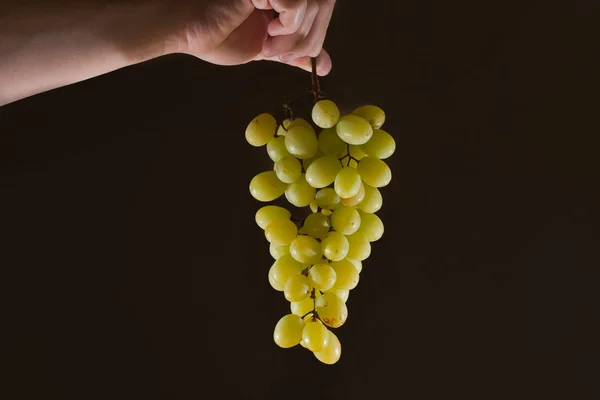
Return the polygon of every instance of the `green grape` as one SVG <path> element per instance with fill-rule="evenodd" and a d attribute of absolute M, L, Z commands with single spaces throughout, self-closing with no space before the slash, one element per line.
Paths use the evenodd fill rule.
<path fill-rule="evenodd" d="M 273 244 L 279 246 L 283 246 L 291 244 L 296 237 L 298 232 L 297 227 L 295 223 L 289 220 L 278 219 L 273 221 L 265 228 L 265 236 L 268 241 Z"/>
<path fill-rule="evenodd" d="M 361 261 L 348 258 L 345 258 L 345 260 L 346 260 L 353 264 L 358 271 L 360 273 L 362 270 L 362 263 Z"/>
<path fill-rule="evenodd" d="M 336 289 L 351 290 L 355 288 L 358 284 L 359 280 L 359 272 L 353 264 L 345 259 L 343 260 L 330 263 L 331 268 L 335 271 L 336 275 L 336 281 L 334 286 Z"/>
<path fill-rule="evenodd" d="M 285 136 L 285 144 L 289 153 L 294 156 L 301 159 L 307 159 L 314 156 L 318 149 L 318 142 L 316 134 L 313 128 L 299 125 L 289 128 Z"/>
<path fill-rule="evenodd" d="M 332 365 L 339 361 L 341 357 L 341 344 L 338 338 L 333 332 L 329 331 L 328 334 L 328 345 L 324 346 L 322 350 L 318 352 L 313 352 L 316 358 L 323 363 L 328 365 Z"/>
<path fill-rule="evenodd" d="M 322 208 L 321 213 L 326 216 L 330 216 L 333 212 L 333 211 L 327 209 L 323 209 Z"/>
<path fill-rule="evenodd" d="M 396 146 L 395 141 L 391 135 L 387 132 L 379 129 L 374 129 L 373 135 L 369 141 L 361 146 L 361 148 L 365 154 L 381 159 L 385 159 L 389 157 L 394 153 Z"/>
<path fill-rule="evenodd" d="M 362 233 L 370 243 L 379 240 L 382 236 L 384 232 L 384 227 L 383 223 L 379 217 L 375 214 L 371 213 L 366 213 L 359 210 L 361 220 L 361 224 L 358 232 Z"/>
<path fill-rule="evenodd" d="M 356 206 L 363 201 L 363 200 L 365 196 L 365 189 L 364 185 L 361 180 L 359 192 L 355 195 L 349 198 L 341 198 L 342 205 L 343 204 L 347 206 Z"/>
<path fill-rule="evenodd" d="M 267 113 L 263 113 L 252 120 L 247 127 L 245 133 L 246 140 L 253 146 L 258 147 L 265 145 L 274 137 L 277 127 L 277 123 L 274 117 Z"/>
<path fill-rule="evenodd" d="M 317 213 L 318 211 L 318 206 L 316 202 L 317 201 L 313 199 L 309 205 L 309 207 L 312 213 Z"/>
<path fill-rule="evenodd" d="M 290 121 L 288 126 L 285 128 L 288 130 L 292 129 L 293 127 L 300 126 L 307 128 L 309 128 L 314 130 L 310 123 L 304 119 L 299 117 L 297 117 L 292 121 Z"/>
<path fill-rule="evenodd" d="M 366 259 L 370 256 L 371 250 L 371 246 L 365 235 L 360 232 L 357 232 L 353 234 L 346 236 L 349 244 L 349 249 L 347 255 L 348 258 L 362 261 Z"/>
<path fill-rule="evenodd" d="M 288 314 L 280 319 L 276 325 L 273 336 L 275 342 L 279 347 L 286 348 L 290 348 L 299 344 L 302 339 L 302 332 L 305 326 L 305 324 L 301 317 L 293 314 Z"/>
<path fill-rule="evenodd" d="M 268 280 L 271 286 L 277 291 L 283 291 L 285 286 L 275 279 L 275 275 L 277 271 L 272 267 L 269 269 L 268 276 Z"/>
<path fill-rule="evenodd" d="M 322 255 L 321 248 L 321 244 L 315 239 L 309 236 L 297 236 L 290 245 L 290 253 L 293 258 L 298 261 L 304 264 L 313 264 L 317 262 L 321 259 Z"/>
<path fill-rule="evenodd" d="M 299 179 L 302 174 L 302 167 L 300 161 L 293 156 L 289 155 L 282 158 L 274 164 L 274 170 L 279 180 L 285 183 L 291 184 L 295 182 Z"/>
<path fill-rule="evenodd" d="M 338 159 L 333 156 L 324 156 L 311 163 L 306 172 L 306 179 L 310 185 L 316 188 L 323 188 L 333 183 L 336 177 L 342 168 Z"/>
<path fill-rule="evenodd" d="M 314 161 L 322 157 L 324 155 L 319 151 L 316 152 L 314 156 L 308 159 L 300 160 L 302 161 L 302 165 L 305 171 L 307 170 Z"/>
<path fill-rule="evenodd" d="M 333 328 L 337 328 L 343 325 L 347 319 L 348 315 L 348 310 L 345 303 L 338 297 L 331 293 L 325 293 L 316 300 L 316 310 L 322 322 L 326 325 Z"/>
<path fill-rule="evenodd" d="M 312 289 L 309 278 L 303 275 L 296 275 L 289 278 L 285 284 L 284 289 L 284 295 L 287 300 L 291 302 L 298 302 L 303 300 L 308 297 Z"/>
<path fill-rule="evenodd" d="M 321 213 L 311 213 L 305 220 L 303 226 L 305 230 L 306 234 L 313 238 L 318 239 L 323 239 L 330 229 L 331 225 L 327 217 Z"/>
<path fill-rule="evenodd" d="M 357 168 L 358 164 L 359 163 L 352 159 L 350 159 L 347 165 L 348 166 L 352 168 Z"/>
<path fill-rule="evenodd" d="M 347 256 L 349 249 L 349 243 L 346 237 L 342 234 L 338 232 L 333 231 L 329 232 L 321 242 L 321 246 L 323 255 L 328 259 L 332 261 L 337 261 L 341 260 Z"/>
<path fill-rule="evenodd" d="M 341 158 L 347 154 L 348 150 L 348 146 L 338 135 L 335 128 L 331 128 L 322 130 L 318 138 L 319 148 L 322 153 L 326 155 L 330 155 L 336 158 Z"/>
<path fill-rule="evenodd" d="M 354 158 L 357 160 L 360 160 L 367 155 L 363 151 L 361 147 L 362 146 L 354 145 L 350 145 L 349 148 L 349 154 Z M 371 140 L 366 143 L 369 143 L 372 139 Z"/>
<path fill-rule="evenodd" d="M 348 290 L 333 288 L 329 290 L 326 292 L 334 294 L 340 298 L 344 303 L 346 303 L 349 297 L 350 291 Z"/>
<path fill-rule="evenodd" d="M 284 157 L 290 155 L 285 146 L 285 137 L 276 137 L 272 139 L 267 143 L 267 152 L 272 161 L 276 162 Z"/>
<path fill-rule="evenodd" d="M 355 115 L 350 114 L 341 117 L 336 126 L 336 131 L 338 135 L 345 143 L 359 145 L 366 143 L 371 137 L 373 133 L 373 129 L 367 120 Z"/>
<path fill-rule="evenodd" d="M 290 254 L 289 245 L 279 246 L 270 243 L 269 248 L 270 255 L 276 260 L 280 258 L 285 255 L 289 255 Z"/>
<path fill-rule="evenodd" d="M 355 168 L 349 167 L 345 167 L 340 170 L 335 179 L 334 184 L 334 189 L 337 194 L 342 198 L 349 198 L 355 196 L 360 190 L 361 181 L 361 177 Z"/>
<path fill-rule="evenodd" d="M 355 207 L 341 206 L 335 210 L 331 216 L 331 223 L 334 230 L 345 235 L 350 235 L 357 231 L 361 225 L 361 221 L 360 216 L 358 212 Z"/>
<path fill-rule="evenodd" d="M 288 119 L 285 119 L 282 123 L 282 124 L 278 126 L 277 131 L 277 136 L 285 136 L 289 127 L 290 122 L 292 122 Z"/>
<path fill-rule="evenodd" d="M 260 228 L 264 230 L 272 221 L 281 219 L 284 220 L 289 220 L 291 217 L 291 213 L 287 210 L 285 208 L 273 205 L 262 206 L 256 213 L 255 216 L 255 220 L 257 224 Z"/>
<path fill-rule="evenodd" d="M 280 197 L 285 192 L 287 185 L 279 179 L 274 171 L 265 171 L 255 176 L 251 181 L 249 187 L 252 196 L 256 199 L 263 202 L 270 202 Z"/>
<path fill-rule="evenodd" d="M 302 346 L 314 352 L 322 351 L 325 348 L 329 341 L 329 330 L 319 321 L 317 320 L 313 322 L 308 322 L 304 328 L 302 334 Z"/>
<path fill-rule="evenodd" d="M 357 208 L 367 213 L 375 213 L 381 209 L 383 200 L 380 191 L 376 188 L 369 185 L 365 183 L 364 185 L 365 195 L 363 199 L 357 206 Z"/>
<path fill-rule="evenodd" d="M 306 267 L 301 263 L 295 260 L 289 255 L 284 255 L 274 262 L 269 273 L 269 281 L 273 281 L 277 287 L 281 287 L 281 291 L 283 291 L 286 283 L 292 276 L 299 275 Z"/>
<path fill-rule="evenodd" d="M 371 105 L 367 105 L 358 108 L 353 111 L 352 114 L 357 115 L 363 118 L 369 122 L 373 129 L 378 129 L 382 126 L 385 121 L 385 115 L 384 111 L 380 108 L 376 106 Z"/>
<path fill-rule="evenodd" d="M 305 207 L 309 205 L 311 201 L 315 198 L 316 189 L 313 187 L 306 181 L 305 174 L 301 174 L 300 178 L 296 181 L 288 186 L 285 192 L 286 199 L 293 205 L 297 207 Z"/>
<path fill-rule="evenodd" d="M 367 184 L 374 187 L 383 187 L 389 184 L 392 178 L 389 166 L 383 161 L 371 156 L 364 157 L 358 164 L 356 171 L 357 170 L 362 180 Z"/>
<path fill-rule="evenodd" d="M 326 291 L 330 289 L 335 285 L 336 281 L 336 271 L 328 264 L 316 264 L 311 267 L 308 272 L 308 277 L 312 286 L 316 289 L 322 291 Z"/>
<path fill-rule="evenodd" d="M 318 191 L 315 196 L 315 200 L 317 205 L 321 208 L 327 210 L 333 210 L 337 208 L 340 204 L 340 198 L 333 188 L 323 188 Z"/>
<path fill-rule="evenodd" d="M 319 127 L 324 129 L 333 127 L 337 122 L 340 116 L 340 112 L 336 104 L 329 100 L 320 100 L 313 106 L 312 113 L 312 119 L 315 124 Z"/>
<path fill-rule="evenodd" d="M 315 307 L 315 300 L 310 296 L 298 302 L 291 302 L 290 305 L 291 312 L 296 315 L 301 317 L 304 316 L 308 313 L 313 311 Z M 318 293 L 315 291 L 315 295 Z"/>

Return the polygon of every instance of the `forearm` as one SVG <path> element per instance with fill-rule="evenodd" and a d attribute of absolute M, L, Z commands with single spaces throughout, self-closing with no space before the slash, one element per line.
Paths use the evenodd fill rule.
<path fill-rule="evenodd" d="M 162 55 L 172 50 L 168 48 L 169 39 L 166 33 L 171 31 L 176 19 L 169 1 L 62 0 L 51 2 L 12 0 L 0 7 L 0 105 L 12 102 L 51 89 L 77 82 Z"/>

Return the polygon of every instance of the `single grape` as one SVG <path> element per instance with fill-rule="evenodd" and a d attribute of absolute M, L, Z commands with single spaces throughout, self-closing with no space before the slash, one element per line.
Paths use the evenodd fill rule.
<path fill-rule="evenodd" d="M 323 155 L 320 151 L 317 151 L 313 157 L 307 159 L 301 160 L 303 168 L 306 171 L 314 161 L 324 156 Z"/>
<path fill-rule="evenodd" d="M 298 232 L 297 227 L 295 223 L 289 220 L 277 219 L 279 220 L 274 220 L 266 227 L 265 232 L 265 236 L 268 241 L 273 244 L 279 246 L 283 246 L 291 244 L 296 237 Z"/>
<path fill-rule="evenodd" d="M 314 352 L 322 351 L 329 342 L 329 331 L 319 320 L 312 322 L 308 322 L 304 328 L 302 334 L 302 343 L 304 347 Z"/>
<path fill-rule="evenodd" d="M 328 334 L 328 345 L 324 346 L 322 350 L 318 352 L 313 352 L 316 358 L 323 363 L 328 365 L 332 365 L 338 362 L 341 357 L 341 344 L 338 338 L 333 332 L 329 331 Z"/>
<path fill-rule="evenodd" d="M 318 206 L 323 209 L 328 210 L 333 210 L 340 206 L 340 198 L 333 188 L 323 188 L 318 191 L 315 196 L 315 200 Z"/>
<path fill-rule="evenodd" d="M 290 308 L 292 313 L 301 317 L 314 310 L 315 306 L 315 300 L 309 296 L 302 300 L 298 302 L 290 302 Z"/>
<path fill-rule="evenodd" d="M 357 115 L 363 118 L 369 122 L 373 129 L 378 129 L 382 126 L 385 121 L 385 115 L 384 111 L 380 108 L 376 106 L 372 105 L 365 105 L 354 110 L 351 114 Z"/>
<path fill-rule="evenodd" d="M 381 209 L 383 200 L 380 191 L 376 188 L 364 183 L 365 196 L 361 202 L 357 206 L 357 208 L 367 213 L 375 213 Z"/>
<path fill-rule="evenodd" d="M 285 286 L 285 285 L 278 281 L 275 274 L 277 273 L 273 266 L 269 269 L 268 276 L 268 280 L 271 286 L 277 291 L 283 291 Z"/>
<path fill-rule="evenodd" d="M 370 243 L 379 240 L 382 236 L 384 232 L 384 226 L 382 221 L 376 214 L 372 213 L 366 213 L 359 210 L 361 220 L 361 224 L 358 232 L 362 233 Z"/>
<path fill-rule="evenodd" d="M 287 300 L 291 302 L 298 302 L 303 300 L 309 296 L 312 289 L 309 278 L 303 275 L 294 275 L 287 281 L 284 287 L 284 295 Z"/>
<path fill-rule="evenodd" d="M 359 273 L 362 271 L 362 263 L 361 261 L 348 258 L 345 258 L 345 260 L 346 260 L 353 264 Z"/>
<path fill-rule="evenodd" d="M 274 262 L 269 273 L 269 281 L 274 281 L 277 287 L 281 287 L 281 292 L 284 288 L 286 283 L 292 276 L 299 275 L 306 267 L 301 263 L 295 260 L 289 255 L 284 255 Z"/>
<path fill-rule="evenodd" d="M 291 213 L 287 210 L 285 208 L 273 205 L 262 206 L 256 213 L 255 216 L 255 220 L 257 224 L 260 228 L 264 230 L 272 221 L 281 219 L 282 220 L 289 220 L 291 217 Z"/>
<path fill-rule="evenodd" d="M 345 235 L 350 235 L 357 231 L 361 225 L 361 221 L 360 216 L 358 212 L 355 207 L 341 206 L 335 210 L 331 216 L 331 223 L 334 230 Z"/>
<path fill-rule="evenodd" d="M 333 212 L 333 211 L 327 209 L 323 209 L 322 208 L 321 213 L 326 216 L 330 216 Z"/>
<path fill-rule="evenodd" d="M 302 174 L 302 166 L 299 160 L 293 156 L 289 155 L 282 158 L 274 164 L 274 170 L 279 180 L 287 184 L 291 184 L 295 182 L 299 179 Z"/>
<path fill-rule="evenodd" d="M 373 135 L 369 141 L 361 146 L 361 148 L 365 154 L 381 159 L 385 159 L 391 156 L 394 152 L 396 148 L 395 140 L 393 138 L 388 132 L 378 129 L 374 129 Z"/>
<path fill-rule="evenodd" d="M 335 128 L 331 128 L 322 130 L 318 138 L 319 147 L 320 151 L 324 154 L 333 156 L 338 159 L 346 155 L 348 151 L 348 145 L 339 137 Z"/>
<path fill-rule="evenodd" d="M 280 258 L 284 255 L 288 255 L 290 254 L 289 245 L 279 246 L 270 243 L 269 248 L 270 255 L 276 260 Z"/>
<path fill-rule="evenodd" d="M 338 159 L 333 156 L 324 156 L 311 163 L 306 172 L 306 179 L 310 185 L 316 188 L 323 188 L 333 183 L 342 167 Z"/>
<path fill-rule="evenodd" d="M 288 119 L 286 119 L 278 126 L 277 131 L 277 136 L 285 136 L 289 127 L 290 122 L 292 122 Z"/>
<path fill-rule="evenodd" d="M 290 121 L 287 127 L 287 131 L 297 126 L 301 126 L 307 128 L 313 129 L 314 130 L 310 123 L 304 119 L 299 117 L 295 117 L 293 121 Z"/>
<path fill-rule="evenodd" d="M 341 260 L 347 256 L 349 249 L 349 243 L 347 238 L 342 234 L 338 232 L 333 231 L 329 232 L 321 242 L 321 246 L 323 255 L 328 259 L 332 261 L 337 261 Z"/>
<path fill-rule="evenodd" d="M 320 100 L 313 106 L 312 113 L 312 119 L 315 124 L 321 128 L 325 128 L 324 129 L 333 127 L 337 122 L 340 116 L 340 112 L 336 104 L 329 100 Z"/>
<path fill-rule="evenodd" d="M 346 303 L 349 297 L 350 291 L 348 290 L 333 288 L 329 290 L 326 292 L 334 294 L 340 298 L 344 303 Z"/>
<path fill-rule="evenodd" d="M 285 146 L 285 137 L 275 137 L 270 140 L 267 144 L 267 152 L 272 161 L 276 162 L 284 157 L 290 155 Z"/>
<path fill-rule="evenodd" d="M 347 254 L 348 258 L 357 260 L 362 261 L 366 259 L 370 256 L 371 250 L 371 246 L 365 235 L 360 232 L 357 232 L 351 235 L 346 236 L 349 244 L 349 250 Z"/>
<path fill-rule="evenodd" d="M 247 127 L 245 133 L 246 140 L 253 146 L 258 147 L 265 145 L 274 137 L 277 127 L 277 123 L 275 119 L 271 114 L 263 113 L 252 120 Z"/>
<path fill-rule="evenodd" d="M 363 201 L 363 200 L 365 196 L 365 188 L 363 183 L 361 180 L 359 192 L 355 195 L 349 198 L 341 198 L 342 205 L 343 204 L 347 206 L 356 206 Z"/>
<path fill-rule="evenodd" d="M 313 128 L 300 125 L 290 127 L 285 136 L 285 144 L 289 153 L 294 156 L 301 159 L 307 159 L 314 156 L 318 149 L 318 142 L 316 134 Z"/>
<path fill-rule="evenodd" d="M 336 131 L 338 135 L 345 143 L 359 145 L 366 143 L 371 137 L 373 133 L 373 129 L 367 120 L 355 115 L 350 114 L 341 117 L 336 126 Z"/>
<path fill-rule="evenodd" d="M 249 187 L 252 196 L 256 199 L 263 202 L 270 202 L 280 197 L 285 192 L 287 185 L 279 179 L 274 171 L 265 171 L 255 176 L 251 181 Z"/>
<path fill-rule="evenodd" d="M 306 181 L 305 174 L 301 174 L 300 178 L 296 181 L 288 186 L 285 192 L 286 199 L 293 205 L 297 207 L 304 207 L 308 206 L 313 199 L 315 199 L 316 189 L 313 187 Z"/>
<path fill-rule="evenodd" d="M 360 190 L 361 181 L 361 177 L 355 168 L 349 167 L 345 167 L 340 170 L 335 179 L 334 184 L 334 189 L 337 194 L 342 198 L 349 198 L 355 196 Z"/>
<path fill-rule="evenodd" d="M 362 180 L 367 184 L 374 187 L 383 187 L 389 184 L 392 178 L 389 166 L 383 161 L 371 156 L 364 157 L 358 164 L 356 171 L 357 170 Z"/>
<path fill-rule="evenodd" d="M 290 253 L 293 258 L 298 261 L 304 264 L 313 264 L 319 262 L 322 256 L 321 248 L 321 244 L 315 239 L 309 236 L 297 236 L 290 245 Z"/>
<path fill-rule="evenodd" d="M 354 158 L 357 160 L 360 160 L 368 154 L 365 154 L 361 148 L 361 146 L 355 145 L 350 145 L 349 148 L 349 154 Z"/>
<path fill-rule="evenodd" d="M 351 290 L 355 288 L 358 284 L 359 280 L 359 272 L 353 264 L 345 259 L 342 260 L 330 263 L 330 266 L 336 273 L 336 281 L 334 286 L 336 289 Z"/>
<path fill-rule="evenodd" d="M 288 314 L 280 319 L 276 325 L 273 336 L 275 342 L 279 347 L 286 348 L 290 348 L 299 344 L 302 339 L 302 332 L 305 326 L 305 324 L 301 317 L 293 314 Z"/>
<path fill-rule="evenodd" d="M 326 216 L 321 213 L 311 213 L 305 220 L 303 226 L 305 229 L 306 234 L 316 239 L 323 239 L 329 231 L 331 227 L 329 220 Z"/>
<path fill-rule="evenodd" d="M 325 293 L 316 300 L 316 310 L 322 322 L 326 325 L 333 328 L 337 328 L 343 325 L 347 319 L 348 315 L 348 310 L 345 303 L 338 297 L 331 293 Z"/>
<path fill-rule="evenodd" d="M 316 202 L 317 201 L 313 199 L 309 205 L 309 207 L 312 213 L 317 213 L 318 211 L 318 206 Z"/>
<path fill-rule="evenodd" d="M 336 281 L 336 271 L 328 264 L 316 264 L 311 267 L 308 272 L 308 277 L 312 286 L 316 289 L 322 291 L 326 291 L 330 289 L 335 285 Z"/>

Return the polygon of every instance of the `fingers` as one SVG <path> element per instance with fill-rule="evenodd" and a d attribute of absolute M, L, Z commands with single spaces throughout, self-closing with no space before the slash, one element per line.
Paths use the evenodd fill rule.
<path fill-rule="evenodd" d="M 270 25 L 268 31 L 270 36 L 291 35 L 298 31 L 304 21 L 309 2 L 312 3 L 312 0 L 273 0 L 272 5 L 275 11 L 279 12 L 279 17 L 273 20 Z"/>
<path fill-rule="evenodd" d="M 277 56 L 270 57 L 266 57 L 259 55 L 255 60 L 262 60 L 273 61 L 282 63 L 296 67 L 300 68 L 308 72 L 312 72 L 311 56 L 305 56 L 293 59 L 289 61 L 283 61 Z M 332 62 L 330 56 L 326 50 L 323 48 L 316 58 L 317 62 L 317 74 L 320 76 L 324 76 L 330 73 L 332 66 Z"/>
<path fill-rule="evenodd" d="M 285 54 L 288 60 L 299 56 L 293 51 L 307 37 L 311 30 L 318 13 L 318 4 L 312 0 L 304 15 L 304 18 L 298 30 L 291 34 L 272 37 L 272 36 L 268 38 L 263 47 L 263 52 L 267 57 L 276 55 Z M 271 25 L 269 25 L 269 29 L 271 29 Z"/>

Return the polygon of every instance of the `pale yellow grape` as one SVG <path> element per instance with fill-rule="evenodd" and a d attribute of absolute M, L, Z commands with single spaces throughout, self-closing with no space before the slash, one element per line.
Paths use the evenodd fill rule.
<path fill-rule="evenodd" d="M 268 280 L 271 286 L 277 291 L 283 291 L 285 286 L 285 284 L 280 283 L 282 282 L 277 281 L 275 277 L 276 271 L 273 266 L 269 269 L 268 276 Z"/>
<path fill-rule="evenodd" d="M 334 285 L 335 289 L 351 290 L 355 288 L 358 284 L 359 280 L 359 272 L 353 264 L 345 259 L 338 261 L 330 263 L 331 268 L 335 271 L 336 275 L 336 281 Z"/>
<path fill-rule="evenodd" d="M 294 127 L 299 126 L 305 127 L 308 128 L 313 129 L 313 128 L 310 123 L 306 120 L 302 118 L 298 117 L 296 117 L 292 122 L 291 120 L 286 128 L 288 130 Z"/>
<path fill-rule="evenodd" d="M 328 259 L 332 261 L 337 261 L 341 260 L 347 256 L 349 249 L 349 243 L 347 238 L 342 234 L 338 232 L 333 231 L 329 232 L 321 242 L 321 246 L 323 255 Z"/>
<path fill-rule="evenodd" d="M 312 213 L 306 218 L 304 222 L 303 227 L 307 235 L 313 238 L 318 239 L 323 239 L 330 229 L 331 225 L 329 220 L 326 216 L 321 213 Z"/>
<path fill-rule="evenodd" d="M 339 159 L 346 155 L 348 151 L 348 145 L 339 137 L 335 128 L 328 129 L 324 129 L 319 135 L 318 140 L 319 146 L 319 150 L 324 154 L 333 156 Z"/>
<path fill-rule="evenodd" d="M 357 208 L 367 213 L 374 213 L 380 210 L 382 206 L 383 200 L 380 191 L 376 188 L 364 183 L 365 196 L 361 202 L 357 206 Z"/>
<path fill-rule="evenodd" d="M 282 124 L 278 126 L 277 131 L 277 136 L 285 136 L 285 135 L 287 132 L 287 130 L 291 121 L 289 119 L 285 119 L 282 123 Z"/>
<path fill-rule="evenodd" d="M 328 210 L 333 210 L 340 206 L 340 198 L 333 188 L 323 188 L 318 191 L 315 196 L 315 200 L 318 206 L 323 209 Z"/>
<path fill-rule="evenodd" d="M 357 168 L 358 164 L 358 162 L 352 159 L 350 159 L 348 164 L 346 165 L 353 168 Z"/>
<path fill-rule="evenodd" d="M 296 275 L 289 278 L 284 287 L 284 295 L 287 300 L 291 302 L 298 302 L 303 300 L 309 296 L 312 289 L 309 278 L 304 275 Z"/>
<path fill-rule="evenodd" d="M 322 208 L 321 213 L 326 216 L 330 216 L 333 212 L 333 211 L 327 209 L 323 209 Z"/>
<path fill-rule="evenodd" d="M 316 188 L 323 188 L 333 183 L 342 167 L 338 159 L 333 156 L 324 156 L 311 163 L 306 172 L 306 179 L 310 185 Z"/>
<path fill-rule="evenodd" d="M 316 358 L 323 363 L 328 365 L 332 365 L 338 362 L 341 357 L 342 350 L 341 349 L 341 344 L 338 338 L 333 332 L 329 331 L 329 335 L 328 344 L 319 352 L 313 352 Z"/>
<path fill-rule="evenodd" d="M 383 187 L 389 184 L 392 177 L 390 168 L 385 162 L 377 158 L 371 156 L 367 156 L 360 161 L 356 169 L 360 175 L 361 179 L 367 184 L 374 187 Z"/>
<path fill-rule="evenodd" d="M 251 181 L 249 187 L 252 196 L 256 199 L 263 202 L 270 202 L 280 197 L 285 191 L 288 185 L 279 179 L 274 171 L 267 171 L 257 174 Z"/>
<path fill-rule="evenodd" d="M 367 142 L 371 137 L 373 133 L 373 129 L 367 120 L 356 115 L 349 114 L 341 117 L 336 126 L 336 131 L 338 135 L 345 143 L 357 145 L 361 145 Z"/>
<path fill-rule="evenodd" d="M 287 184 L 291 184 L 295 182 L 299 179 L 302 174 L 302 166 L 299 160 L 293 156 L 289 155 L 282 158 L 274 164 L 274 170 L 279 180 Z"/>
<path fill-rule="evenodd" d="M 382 221 L 376 214 L 370 213 L 366 213 L 359 210 L 359 212 L 361 219 L 361 224 L 358 232 L 362 233 L 370 243 L 379 240 L 382 236 L 384 232 L 384 226 Z"/>
<path fill-rule="evenodd" d="M 350 235 L 357 231 L 361 224 L 360 214 L 358 212 L 355 207 L 341 206 L 335 210 L 331 216 L 331 223 L 334 230 L 345 235 Z"/>
<path fill-rule="evenodd" d="M 245 133 L 246 140 L 253 146 L 258 147 L 262 146 L 268 143 L 275 135 L 277 127 L 277 123 L 275 119 L 271 114 L 263 113 L 252 120 L 247 127 Z"/>
<path fill-rule="evenodd" d="M 373 129 L 379 129 L 384 123 L 386 117 L 384 111 L 380 108 L 376 106 L 372 105 L 365 105 L 354 110 L 351 114 L 357 115 L 363 118 L 369 122 Z"/>
<path fill-rule="evenodd" d="M 315 301 L 310 296 L 298 302 L 290 302 L 290 308 L 292 313 L 301 317 L 314 310 Z"/>
<path fill-rule="evenodd" d="M 360 232 L 357 232 L 351 235 L 346 236 L 349 244 L 349 249 L 347 255 L 348 258 L 357 260 L 362 261 L 366 259 L 370 256 L 371 250 L 371 246 L 365 235 Z"/>
<path fill-rule="evenodd" d="M 305 174 L 302 174 L 295 182 L 289 185 L 285 191 L 285 195 L 287 200 L 293 205 L 297 207 L 305 207 L 309 205 L 311 201 L 315 198 L 316 189 L 313 187 L 306 181 Z"/>
<path fill-rule="evenodd" d="M 348 261 L 351 263 L 355 266 L 359 273 L 362 271 L 362 263 L 361 261 L 348 258 L 346 258 L 344 259 Z"/>
<path fill-rule="evenodd" d="M 333 127 L 337 122 L 340 116 L 340 112 L 336 104 L 330 100 L 320 100 L 313 106 L 312 113 L 312 119 L 315 124 L 319 127 L 325 129 Z"/>
<path fill-rule="evenodd" d="M 269 273 L 269 280 L 273 280 L 278 287 L 284 288 L 286 283 L 292 276 L 299 275 L 306 266 L 293 259 L 290 255 L 284 255 L 274 262 Z"/>
<path fill-rule="evenodd" d="M 316 289 L 322 291 L 326 291 L 332 288 L 336 283 L 337 276 L 336 275 L 336 271 L 328 264 L 315 264 L 309 269 L 308 273 L 308 277 L 312 286 Z"/>
<path fill-rule="evenodd" d="M 300 125 L 289 128 L 285 136 L 285 144 L 288 151 L 291 155 L 301 159 L 307 159 L 314 156 L 318 149 L 318 142 L 316 134 L 313 128 Z"/>
<path fill-rule="evenodd" d="M 272 205 L 262 206 L 256 213 L 255 216 L 255 220 L 257 224 L 260 228 L 264 230 L 272 221 L 281 219 L 282 220 L 289 220 L 291 217 L 291 213 L 283 207 Z"/>
<path fill-rule="evenodd" d="M 303 226 L 298 229 L 298 234 L 301 235 L 306 235 L 306 230 Z"/>
<path fill-rule="evenodd" d="M 304 264 L 313 264 L 319 262 L 322 256 L 321 248 L 321 244 L 315 239 L 309 236 L 297 236 L 290 245 L 290 255 L 296 260 Z"/>
<path fill-rule="evenodd" d="M 307 315 L 303 318 L 303 319 L 306 324 L 309 323 L 317 321 L 321 322 L 313 315 L 315 314 L 311 313 Z M 306 347 L 301 340 L 300 344 L 301 346 L 306 348 Z"/>
<path fill-rule="evenodd" d="M 348 316 L 348 310 L 345 303 L 337 296 L 331 293 L 325 293 L 316 300 L 316 310 L 322 322 L 326 325 L 333 328 L 338 328 L 344 324 Z"/>
<path fill-rule="evenodd" d="M 310 204 L 309 203 L 309 207 L 313 213 L 317 213 L 318 211 L 318 206 L 316 202 L 316 200 L 312 200 Z"/>
<path fill-rule="evenodd" d="M 361 182 L 359 192 L 355 195 L 349 198 L 341 198 L 342 205 L 343 204 L 347 206 L 356 206 L 361 202 L 362 202 L 365 196 L 365 190 L 364 185 L 361 180 Z"/>
<path fill-rule="evenodd" d="M 324 155 L 319 151 L 317 151 L 313 157 L 307 159 L 301 160 L 304 170 L 306 171 L 314 161 L 322 157 Z"/>
<path fill-rule="evenodd" d="M 273 336 L 275 342 L 279 347 L 286 348 L 290 348 L 299 344 L 302 339 L 302 332 L 305 326 L 305 324 L 301 317 L 293 314 L 288 314 L 280 319 L 276 325 Z"/>
<path fill-rule="evenodd" d="M 394 152 L 396 148 L 395 140 L 393 138 L 388 132 L 378 129 L 374 129 L 373 135 L 369 141 L 361 146 L 361 148 L 365 154 L 381 159 L 385 159 L 391 156 Z"/>
<path fill-rule="evenodd" d="M 268 241 L 273 244 L 278 246 L 282 246 L 291 244 L 296 237 L 298 232 L 297 227 L 295 223 L 289 220 L 278 219 L 273 221 L 265 228 L 265 236 Z"/>
<path fill-rule="evenodd" d="M 368 154 L 365 154 L 361 148 L 361 146 L 355 145 L 350 145 L 349 148 L 350 152 L 349 154 L 354 158 L 358 160 L 360 160 Z M 368 142 L 366 143 L 369 143 L 372 139 Z"/>
<path fill-rule="evenodd" d="M 280 258 L 285 255 L 289 255 L 290 254 L 289 245 L 279 246 L 270 243 L 269 248 L 270 255 L 276 260 Z"/>
<path fill-rule="evenodd" d="M 304 328 L 302 334 L 302 343 L 304 347 L 314 352 L 322 351 L 325 348 L 329 341 L 329 331 L 319 320 L 312 322 L 308 322 Z"/>
<path fill-rule="evenodd" d="M 360 191 L 361 181 L 361 177 L 355 168 L 349 167 L 345 167 L 340 170 L 335 179 L 334 184 L 334 189 L 337 194 L 342 198 L 349 198 L 354 196 Z"/>
<path fill-rule="evenodd" d="M 272 139 L 267 143 L 267 152 L 272 161 L 276 162 L 284 157 L 290 155 L 285 146 L 285 138 L 281 137 L 276 137 Z"/>
<path fill-rule="evenodd" d="M 350 291 L 348 290 L 333 288 L 326 292 L 334 294 L 340 298 L 344 303 L 346 303 L 349 297 Z"/>

